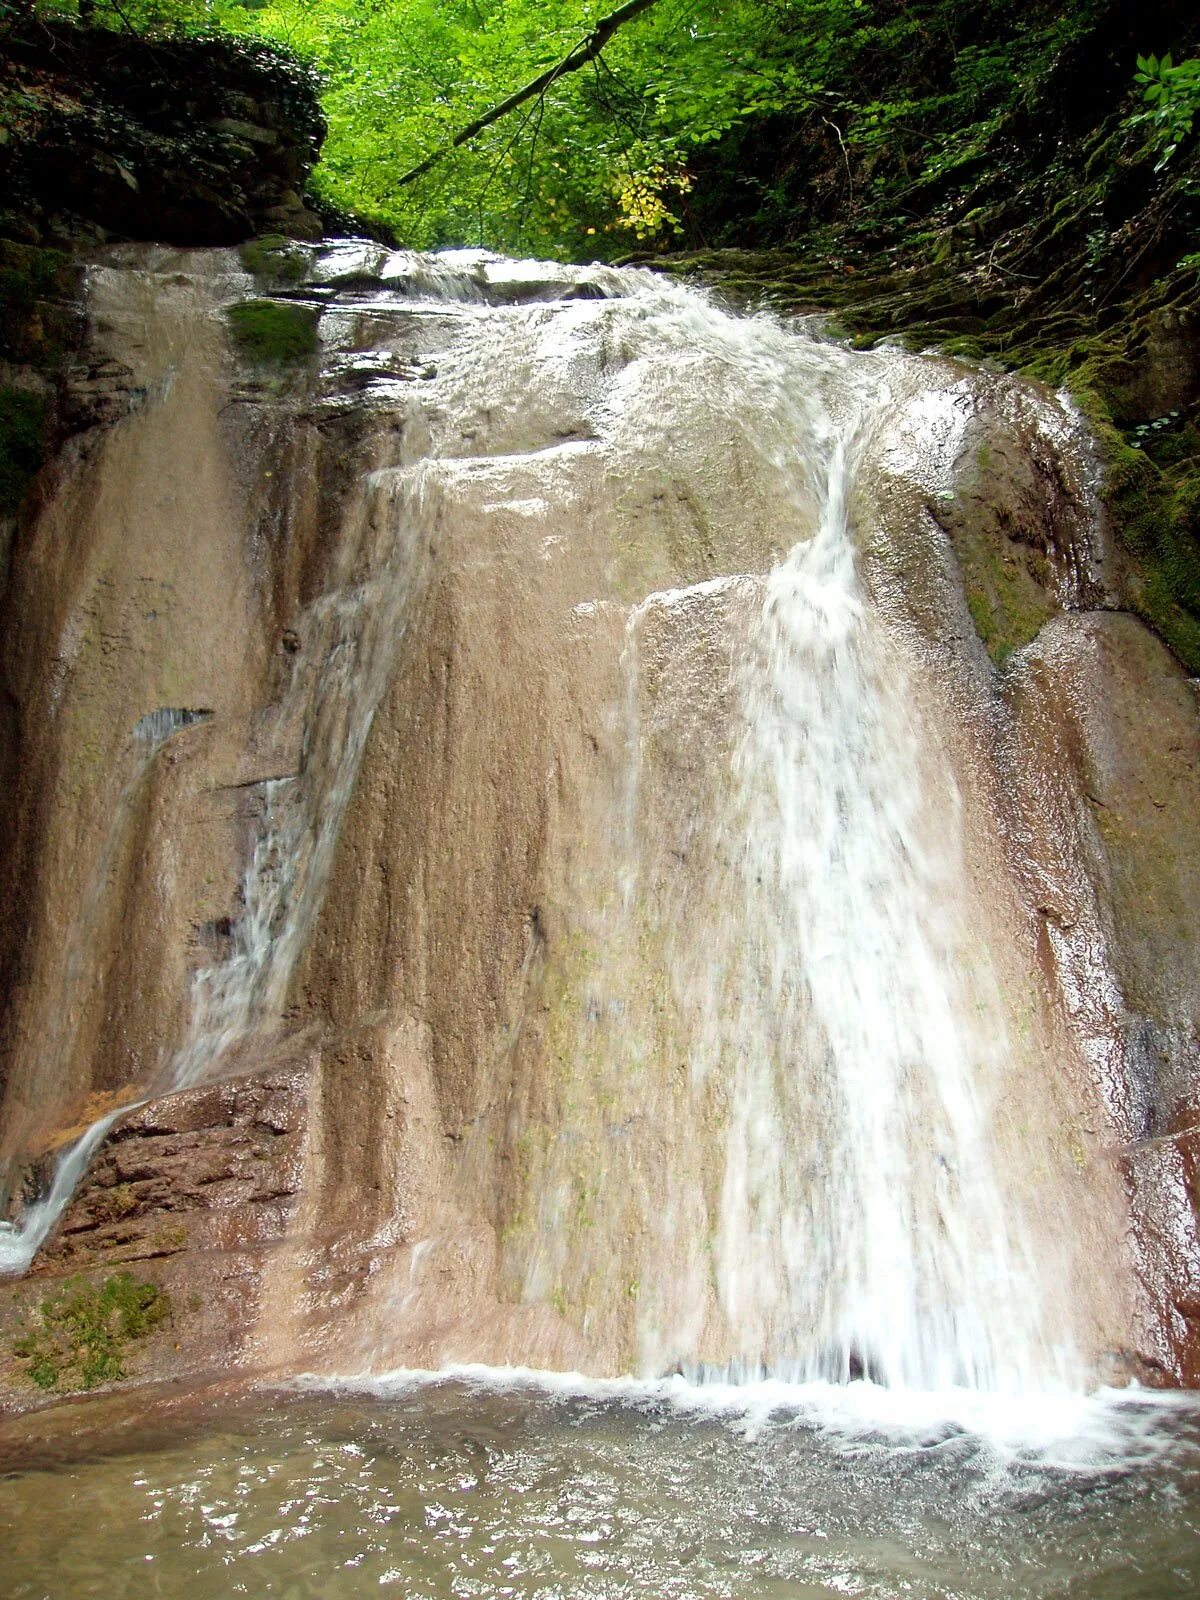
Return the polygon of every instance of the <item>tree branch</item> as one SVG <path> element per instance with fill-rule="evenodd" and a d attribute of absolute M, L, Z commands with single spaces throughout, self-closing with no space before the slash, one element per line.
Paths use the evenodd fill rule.
<path fill-rule="evenodd" d="M 558 79 L 585 66 L 599 56 L 618 27 L 655 4 L 658 0 L 627 0 L 598 22 L 592 32 L 564 58 L 464 127 L 447 143 L 400 176 L 394 185 L 401 188 L 422 176 L 450 152 L 473 139 L 481 132 L 536 95 L 541 96 Z"/>

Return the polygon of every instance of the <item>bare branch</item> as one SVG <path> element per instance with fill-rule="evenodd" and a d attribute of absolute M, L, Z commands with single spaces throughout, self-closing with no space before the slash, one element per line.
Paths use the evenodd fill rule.
<path fill-rule="evenodd" d="M 627 0 L 598 22 L 591 33 L 563 59 L 464 127 L 445 145 L 397 178 L 395 187 L 402 187 L 422 176 L 450 152 L 475 138 L 481 132 L 535 96 L 542 96 L 558 79 L 583 67 L 596 58 L 619 27 L 654 4 L 658 0 Z"/>

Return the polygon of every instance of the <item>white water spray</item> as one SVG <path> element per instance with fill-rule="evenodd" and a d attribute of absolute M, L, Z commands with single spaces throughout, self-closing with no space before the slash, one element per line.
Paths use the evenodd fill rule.
<path fill-rule="evenodd" d="M 741 885 L 738 920 L 715 971 L 722 987 L 711 999 L 709 1052 L 736 1065 L 718 1244 L 718 1287 L 743 1353 L 731 1370 L 809 1380 L 867 1375 L 892 1386 L 1009 1390 L 1074 1374 L 1071 1352 L 1053 1347 L 1043 1325 L 1041 1290 L 1030 1249 L 997 1181 L 989 1139 L 990 1103 L 1012 1047 L 987 951 L 971 938 L 967 869 L 956 781 L 918 715 L 902 658 L 889 646 L 859 582 L 847 504 L 865 424 L 861 411 L 825 446 L 823 502 L 816 529 L 771 574 L 743 682 L 745 726 L 735 759 L 741 839 L 730 844 Z"/>

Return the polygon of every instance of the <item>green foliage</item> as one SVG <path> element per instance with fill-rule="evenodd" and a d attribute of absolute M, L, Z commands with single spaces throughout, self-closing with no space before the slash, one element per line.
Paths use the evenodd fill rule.
<path fill-rule="evenodd" d="M 35 308 L 38 300 L 54 296 L 60 292 L 64 270 L 69 269 L 69 258 L 63 252 L 20 244 L 10 240 L 0 239 L 0 305 L 7 319 L 28 316 Z"/>
<path fill-rule="evenodd" d="M 330 135 L 315 184 L 336 205 L 381 217 L 414 247 L 473 243 L 554 255 L 613 254 L 630 240 L 668 237 L 682 226 L 690 187 L 689 156 L 746 116 L 788 104 L 800 75 L 790 57 L 754 49 L 776 8 L 742 0 L 714 0 L 702 5 L 663 0 L 615 34 L 600 60 L 566 77 L 442 161 L 411 187 L 396 181 L 424 158 L 445 148 L 459 129 L 567 55 L 612 6 L 611 0 L 384 0 L 365 8 L 354 0 L 329 0 L 317 8 L 302 0 L 276 0 L 252 11 L 229 3 L 220 7 L 222 22 L 283 41 L 318 65 L 325 78 Z"/>
<path fill-rule="evenodd" d="M 96 0 L 96 21 L 156 34 L 218 30 L 283 46 L 320 70 L 329 135 L 312 187 L 331 206 L 380 219 L 415 249 L 468 244 L 575 259 L 619 254 L 635 242 L 653 246 L 703 232 L 704 184 L 734 147 L 732 181 L 743 200 L 758 181 L 736 148 L 737 130 L 753 128 L 830 149 L 845 166 L 840 203 L 853 210 L 925 185 L 944 190 L 963 181 L 984 158 L 1008 115 L 1034 103 L 1058 55 L 1105 11 L 1106 0 L 1081 0 L 1067 9 L 1046 0 L 933 0 L 921 6 L 860 0 L 660 0 L 615 31 L 601 55 L 451 152 L 454 134 L 570 54 L 618 0 L 197 0 Z M 789 209 L 791 193 L 763 186 L 762 213 Z M 400 182 L 411 169 L 440 151 L 443 158 L 412 184 Z M 43 9 L 66 11 L 65 0 L 43 0 Z"/>
<path fill-rule="evenodd" d="M 1165 166 L 1191 134 L 1200 109 L 1200 58 L 1192 58 L 1176 64 L 1168 52 L 1161 59 L 1153 55 L 1138 57 L 1135 81 L 1141 89 L 1146 109 L 1129 118 L 1130 126 L 1146 126 L 1158 156 L 1158 170 Z"/>
<path fill-rule="evenodd" d="M 44 1298 L 37 1311 L 35 1325 L 14 1343 L 14 1353 L 25 1365 L 30 1382 L 44 1390 L 90 1389 L 125 1376 L 125 1347 L 131 1342 L 145 1337 L 171 1313 L 170 1297 L 156 1285 L 136 1280 L 127 1272 L 108 1277 L 100 1287 L 80 1277 L 68 1279 L 56 1296 Z"/>
<path fill-rule="evenodd" d="M 208 0 L 94 0 L 88 25 L 118 31 L 131 29 L 141 34 L 168 36 L 209 32 L 214 28 L 216 7 Z M 37 10 L 47 16 L 73 21 L 81 19 L 78 0 L 38 0 Z"/>
<path fill-rule="evenodd" d="M 226 313 L 231 335 L 236 345 L 248 360 L 264 365 L 277 366 L 295 365 L 307 359 L 316 350 L 318 313 L 311 307 L 262 299 L 244 302 L 231 307 Z"/>
<path fill-rule="evenodd" d="M 75 337 L 74 312 L 66 298 L 74 287 L 75 270 L 66 254 L 0 238 L 0 356 L 46 370 L 54 369 Z M 0 428 L 8 417 L 7 401 Z"/>
<path fill-rule="evenodd" d="M 16 511 L 32 478 L 41 466 L 45 455 L 49 408 L 47 401 L 41 394 L 6 386 L 0 388 L 0 515 L 8 515 Z"/>

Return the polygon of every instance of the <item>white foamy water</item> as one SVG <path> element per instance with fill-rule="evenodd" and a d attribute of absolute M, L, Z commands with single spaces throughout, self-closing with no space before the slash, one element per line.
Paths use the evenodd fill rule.
<path fill-rule="evenodd" d="M 526 1395 L 628 1408 L 635 1412 L 724 1421 L 750 1439 L 800 1426 L 816 1432 L 842 1453 L 927 1451 L 961 1435 L 989 1454 L 997 1469 L 1030 1466 L 1083 1475 L 1144 1467 L 1171 1456 L 1177 1446 L 1193 1452 L 1191 1437 L 1200 1408 L 1194 1396 L 1183 1392 L 1103 1388 L 1087 1395 L 1076 1392 L 1000 1395 L 962 1387 L 933 1390 L 879 1385 L 869 1381 L 796 1383 L 775 1379 L 741 1382 L 693 1382 L 680 1375 L 659 1379 L 597 1378 L 578 1373 L 466 1363 L 429 1371 L 409 1368 L 380 1374 L 300 1375 L 288 1387 L 307 1393 L 364 1394 L 387 1400 L 448 1385 L 483 1395 Z"/>
<path fill-rule="evenodd" d="M 798 1379 L 862 1376 L 905 1387 L 1019 1390 L 1033 1380 L 1062 1383 L 1077 1376 L 1076 1357 L 1044 1317 L 1034 1252 L 999 1183 L 989 1141 L 989 1114 L 1014 1050 L 986 948 L 971 938 L 968 870 L 956 780 L 920 720 L 903 659 L 890 646 L 859 581 L 847 502 L 865 435 L 877 418 L 878 402 L 867 392 L 840 428 L 816 437 L 820 505 L 815 532 L 772 571 L 743 677 L 744 730 L 735 753 L 740 913 L 711 972 L 719 986 L 710 999 L 705 1055 L 735 1064 L 718 1248 L 718 1288 L 746 1352 L 729 1370 L 753 1377 L 762 1367 Z"/>

